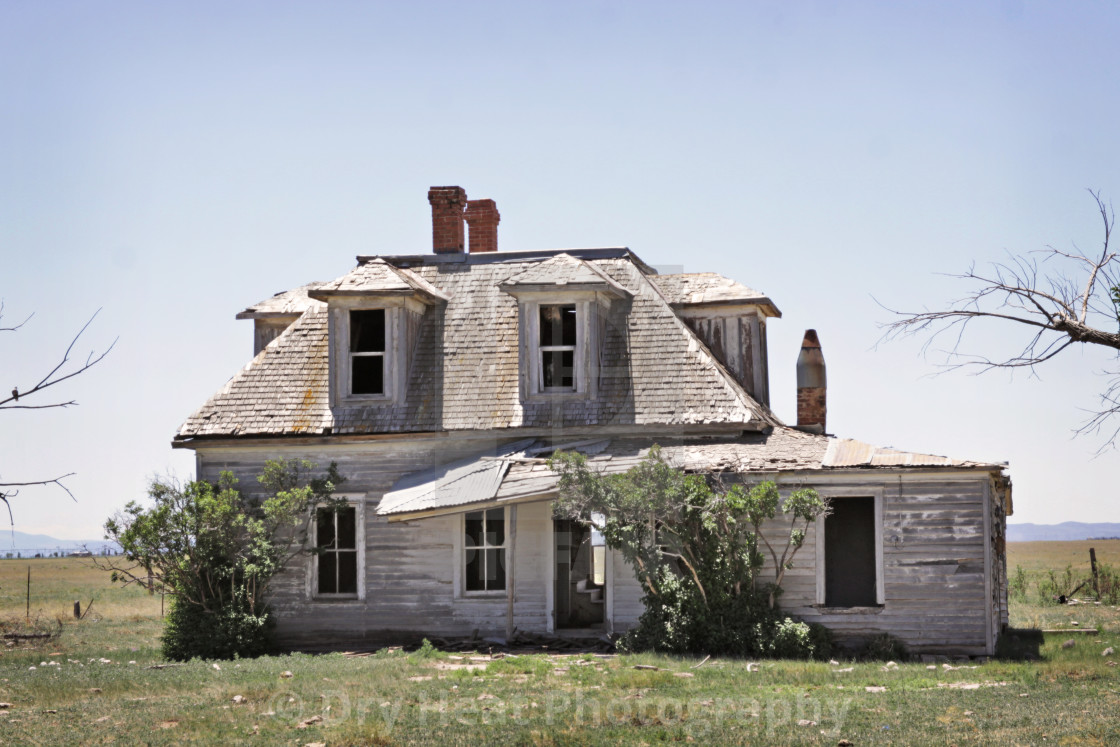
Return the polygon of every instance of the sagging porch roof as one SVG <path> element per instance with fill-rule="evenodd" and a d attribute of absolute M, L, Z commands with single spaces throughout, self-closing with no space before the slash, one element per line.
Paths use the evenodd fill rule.
<path fill-rule="evenodd" d="M 552 444 L 531 439 L 517 441 L 471 458 L 409 474 L 399 480 L 383 497 L 376 512 L 394 521 L 465 511 L 472 507 L 551 499 L 555 494 L 560 477 L 546 465 L 546 456 L 559 449 L 585 453 L 594 469 L 605 474 L 625 472 L 645 458 L 651 445 L 649 439 L 617 438 Z M 662 456 L 666 462 L 689 472 L 730 473 L 768 473 L 788 471 L 823 471 L 840 469 L 971 468 L 1003 471 L 1004 464 L 980 462 L 881 448 L 857 441 L 807 433 L 788 427 L 777 427 L 765 433 L 751 433 L 730 441 L 701 441 L 662 446 Z"/>

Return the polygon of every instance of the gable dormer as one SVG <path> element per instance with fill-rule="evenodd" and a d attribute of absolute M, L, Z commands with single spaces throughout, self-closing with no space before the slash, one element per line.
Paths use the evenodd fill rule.
<path fill-rule="evenodd" d="M 629 291 L 593 265 L 566 253 L 561 253 L 508 278 L 499 284 L 500 289 L 513 296 L 518 302 L 519 360 L 519 386 L 522 401 L 596 398 L 598 394 L 598 379 L 606 314 L 613 303 L 629 300 L 633 296 Z"/>
<path fill-rule="evenodd" d="M 266 346 L 287 329 L 309 309 L 321 306 L 320 302 L 309 298 L 308 292 L 320 283 L 311 283 L 294 289 L 276 294 L 270 298 L 248 307 L 236 315 L 237 320 L 250 319 L 254 321 L 254 356 L 258 355 Z"/>
<path fill-rule="evenodd" d="M 403 401 L 408 377 L 408 369 L 421 318 L 429 306 L 445 303 L 449 298 L 438 289 L 409 270 L 394 267 L 380 258 L 364 260 L 354 271 L 332 282 L 320 284 L 308 292 L 309 297 L 326 303 L 328 311 L 330 390 L 330 406 L 368 406 L 397 404 Z"/>
<path fill-rule="evenodd" d="M 716 273 L 683 273 L 651 276 L 650 278 L 683 321 L 695 332 L 750 396 L 769 407 L 769 396 L 766 322 L 769 317 L 781 318 L 781 313 L 769 298 L 762 293 Z"/>

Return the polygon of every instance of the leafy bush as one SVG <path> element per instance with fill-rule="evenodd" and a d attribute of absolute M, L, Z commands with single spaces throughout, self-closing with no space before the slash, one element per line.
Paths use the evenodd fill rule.
<path fill-rule="evenodd" d="M 303 460 L 269 461 L 258 480 L 268 494 L 260 500 L 242 494 L 232 473 L 223 472 L 217 484 L 200 481 L 185 483 L 155 480 L 149 487 L 150 507 L 131 501 L 122 513 L 106 522 L 106 536 L 122 545 L 123 556 L 106 561 L 105 567 L 113 572 L 113 578 L 172 595 L 172 607 L 162 638 L 164 655 L 172 659 L 253 657 L 270 650 L 272 625 L 267 602 L 271 579 L 296 555 L 311 551 L 306 544 L 312 519 L 319 506 L 334 507 L 338 502 L 332 497 L 336 485 L 343 481 L 332 464 L 324 477 L 308 478 L 307 473 L 316 466 Z"/>
<path fill-rule="evenodd" d="M 663 568 L 657 579 L 658 595 L 648 594 L 643 598 L 645 609 L 636 627 L 628 631 L 618 643 L 618 649 L 628 652 L 654 651 L 677 654 L 701 654 L 718 653 L 726 656 L 828 659 L 832 650 L 832 635 L 824 626 L 793 621 L 768 605 L 769 589 L 705 600 L 688 581 Z"/>
<path fill-rule="evenodd" d="M 427 638 L 423 638 L 421 644 L 410 656 L 419 659 L 425 660 L 435 658 L 439 655 L 439 652 Z"/>
<path fill-rule="evenodd" d="M 187 660 L 192 658 L 217 659 L 249 658 L 262 655 L 272 650 L 274 622 L 266 609 L 258 613 L 252 609 L 242 594 L 239 599 L 230 601 L 215 610 L 209 610 L 173 597 L 161 639 L 163 657 L 174 660 Z"/>
<path fill-rule="evenodd" d="M 637 626 L 619 642 L 624 650 L 748 656 L 821 656 L 826 636 L 780 616 L 776 604 L 784 574 L 790 568 L 812 522 L 828 513 L 828 502 L 811 489 L 796 489 L 783 500 L 776 483 L 767 480 L 753 485 L 734 484 L 727 488 L 711 476 L 688 474 L 665 463 L 657 446 L 652 446 L 646 458 L 625 473 L 609 475 L 595 473 L 581 454 L 557 452 L 548 465 L 560 474 L 559 497 L 553 507 L 558 515 L 587 524 L 594 518 L 608 548 L 618 551 L 631 567 L 644 590 L 644 612 Z M 763 582 L 759 576 L 764 564 L 764 551 L 771 557 L 774 577 Z M 779 513 L 787 526 L 771 530 Z"/>
<path fill-rule="evenodd" d="M 780 658 L 811 659 L 826 659 L 831 656 L 832 646 L 832 637 L 830 631 L 822 625 L 797 622 L 788 617 L 774 625 L 770 647 L 770 653 L 774 656 Z"/>

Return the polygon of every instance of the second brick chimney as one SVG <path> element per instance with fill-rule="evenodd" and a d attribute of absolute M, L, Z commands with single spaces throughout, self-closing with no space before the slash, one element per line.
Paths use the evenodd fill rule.
<path fill-rule="evenodd" d="M 495 201 L 491 199 L 468 200 L 464 218 L 469 227 L 469 253 L 494 252 L 498 251 L 497 240 L 497 228 L 500 218 Z"/>
<path fill-rule="evenodd" d="M 797 390 L 797 428 L 823 434 L 826 426 L 826 396 L 827 388 L 825 362 L 817 334 L 814 329 L 808 329 L 805 334 L 796 366 Z"/>
<path fill-rule="evenodd" d="M 428 197 L 432 210 L 433 248 L 434 253 L 464 253 L 464 212 L 467 202 L 465 190 L 457 186 L 430 187 Z"/>

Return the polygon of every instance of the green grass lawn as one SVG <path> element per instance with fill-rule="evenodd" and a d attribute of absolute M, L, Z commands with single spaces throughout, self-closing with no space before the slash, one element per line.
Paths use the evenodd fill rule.
<path fill-rule="evenodd" d="M 66 620 L 60 638 L 0 648 L 0 702 L 0 744 L 329 744 L 520 744 L 565 745 L 636 743 L 836 744 L 843 738 L 855 744 L 1120 744 L 1120 677 L 1102 650 L 1120 645 L 1117 617 L 1100 617 L 1100 635 L 1079 635 L 1073 648 L 1060 647 L 1070 634 L 1048 636 L 1039 662 L 969 662 L 927 663 L 747 661 L 653 656 L 533 655 L 495 659 L 472 653 L 407 653 L 391 650 L 365 657 L 292 655 L 231 662 L 202 662 L 159 668 L 159 599 L 133 589 L 114 589 L 82 559 L 32 561 L 32 613 L 66 618 L 75 599 L 98 595 L 91 614 L 81 621 Z M 0 561 L 2 616 L 23 618 L 27 561 Z"/>

